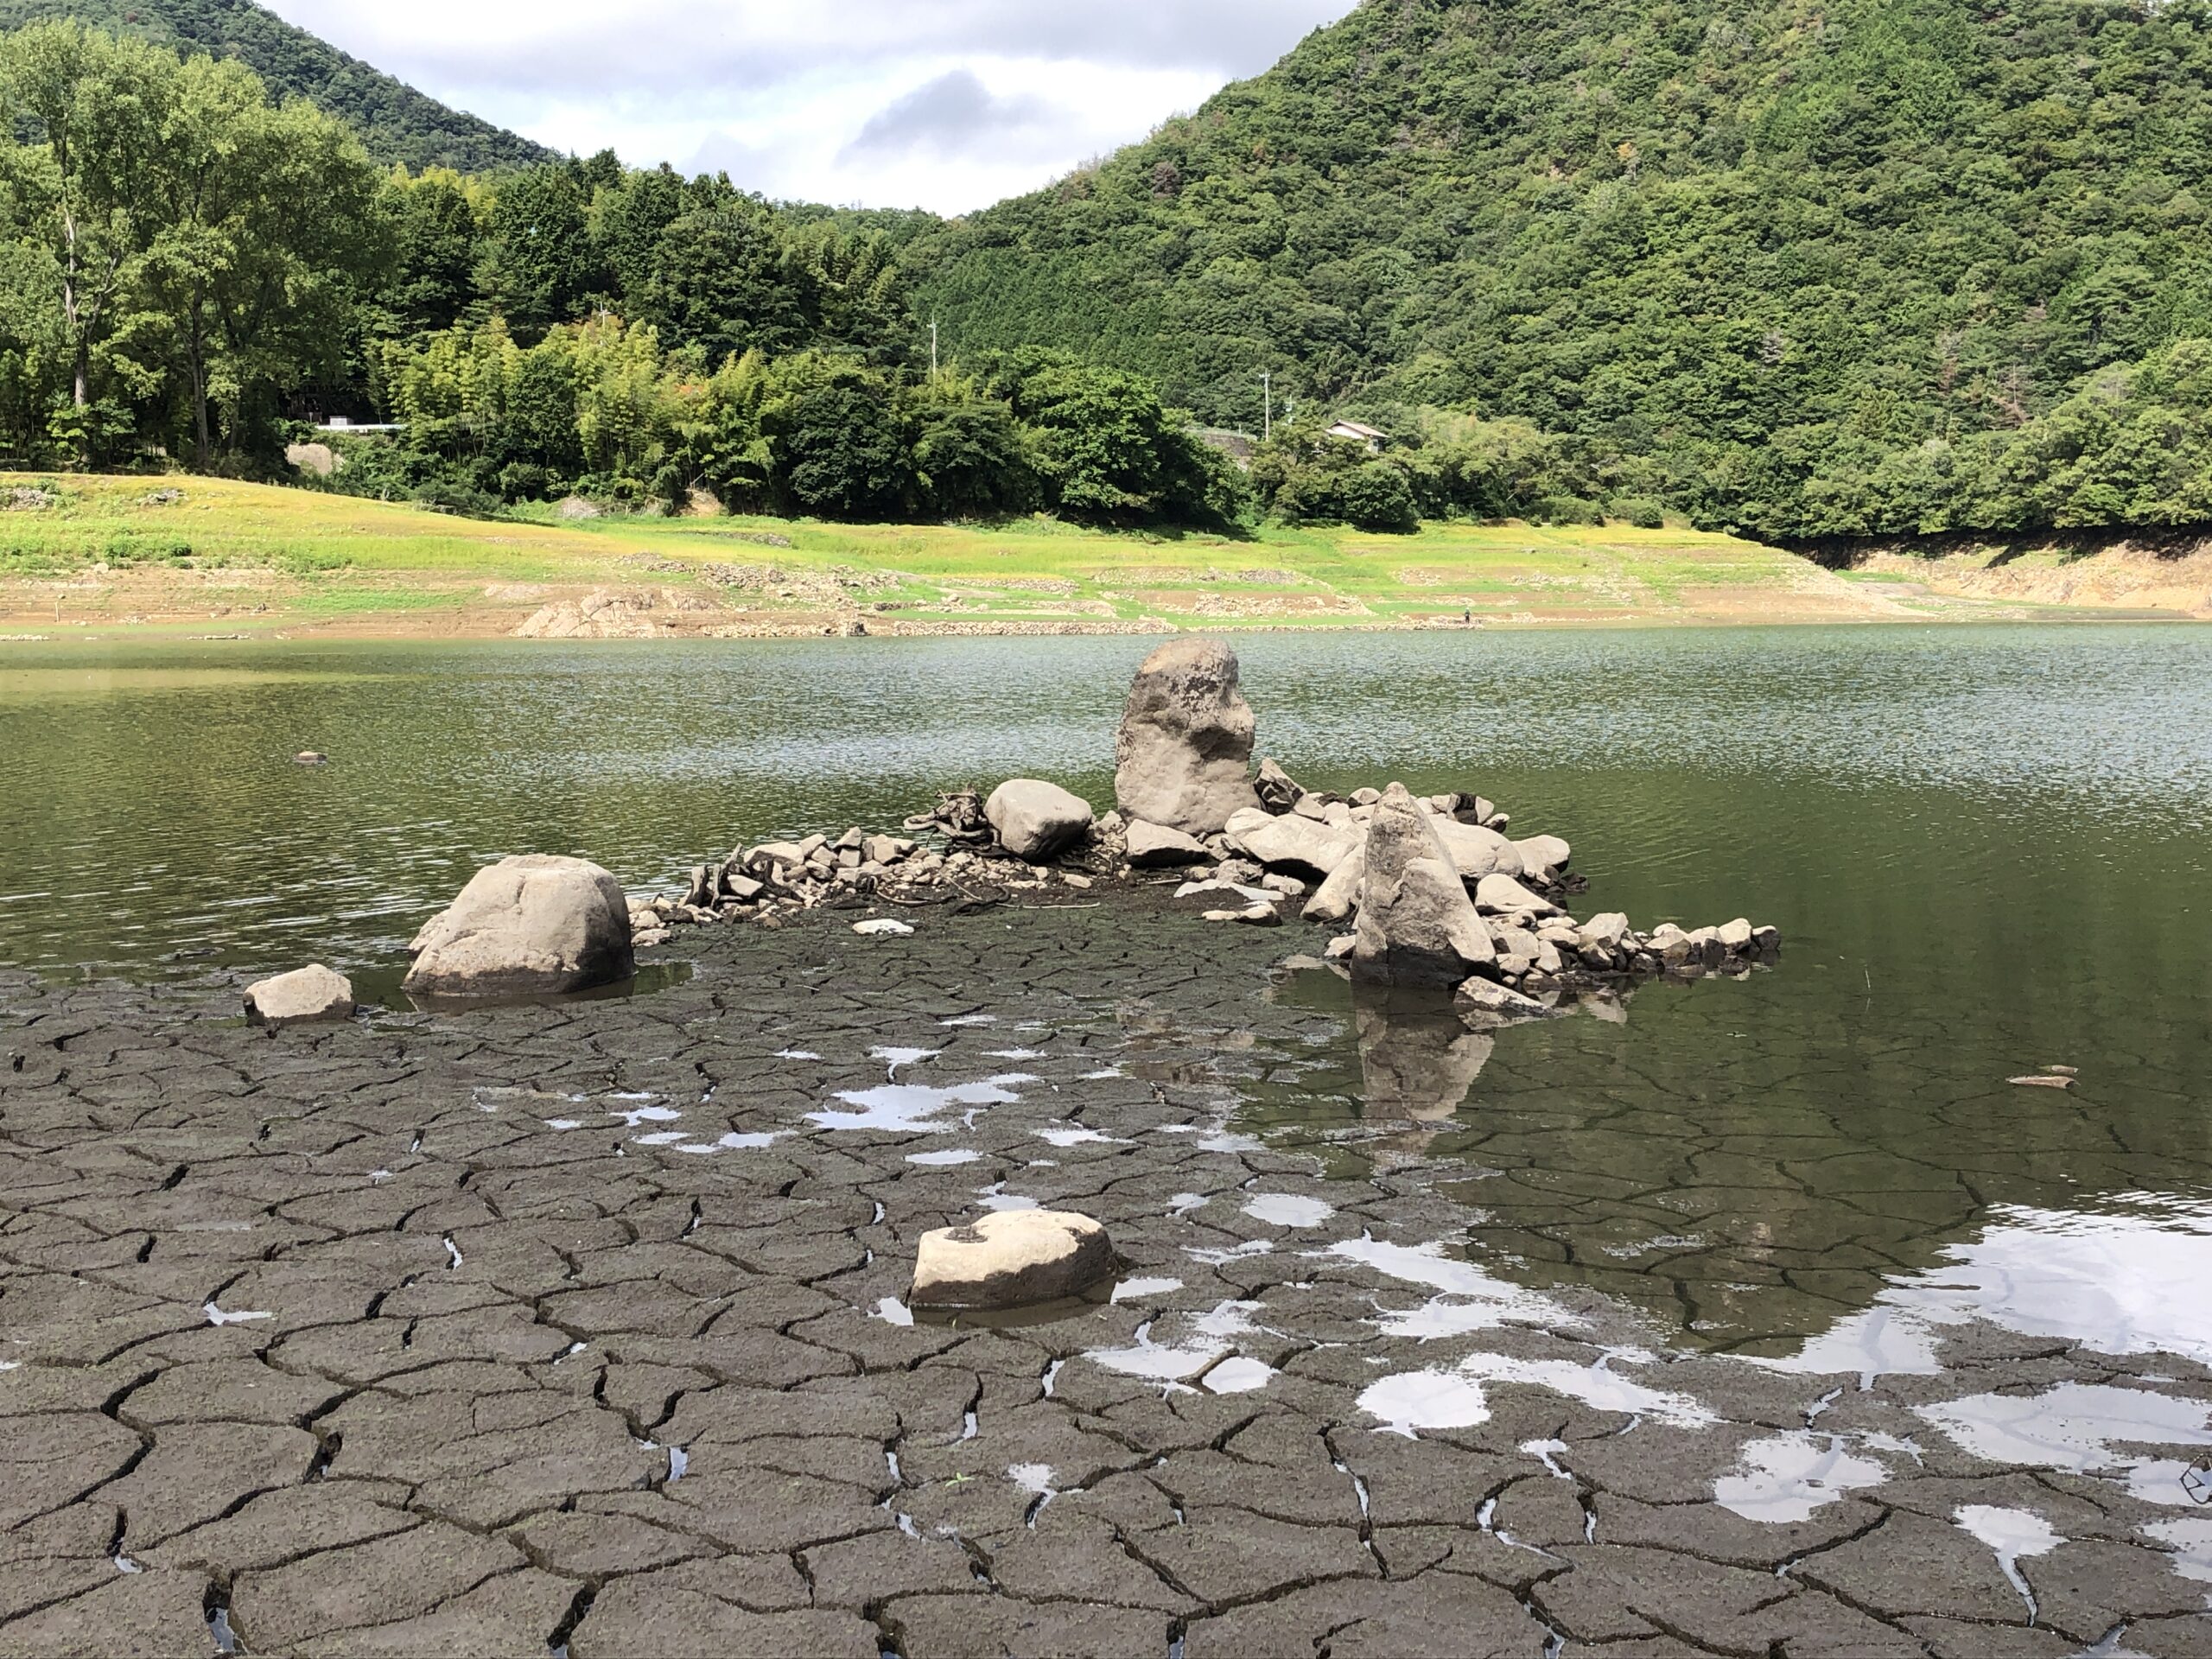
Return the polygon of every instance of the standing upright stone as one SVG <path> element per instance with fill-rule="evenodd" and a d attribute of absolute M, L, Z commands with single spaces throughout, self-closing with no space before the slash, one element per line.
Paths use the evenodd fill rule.
<path fill-rule="evenodd" d="M 1355 979 L 1386 983 L 1450 985 L 1465 978 L 1471 969 L 1495 961 L 1495 945 L 1430 817 L 1402 785 L 1394 783 L 1376 804 L 1368 829 L 1357 938 L 1350 967 Z"/>
<path fill-rule="evenodd" d="M 1255 727 L 1254 714 L 1240 692 L 1237 658 L 1222 641 L 1179 637 L 1157 648 L 1141 666 L 1131 690 L 1116 742 L 1116 796 L 1125 816 L 1199 836 L 1219 833 L 1234 812 L 1259 805 L 1249 772 Z"/>

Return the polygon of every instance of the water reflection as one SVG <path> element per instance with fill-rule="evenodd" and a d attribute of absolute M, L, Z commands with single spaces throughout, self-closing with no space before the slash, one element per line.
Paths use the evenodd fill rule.
<path fill-rule="evenodd" d="M 1942 1329 L 1979 1319 L 2019 1334 L 2056 1338 L 2108 1354 L 2171 1353 L 2212 1363 L 2212 1201 L 2131 1192 L 2106 1201 L 2111 1207 L 2094 1213 L 2000 1205 L 1979 1237 L 1943 1247 L 1943 1264 L 1903 1278 L 1878 1293 L 1874 1306 L 1844 1319 L 1787 1357 L 1764 1361 L 1775 1368 L 1817 1374 L 1936 1374 Z"/>
<path fill-rule="evenodd" d="M 1447 999 L 1407 991 L 1362 990 L 1353 994 L 1353 1017 L 1359 1055 L 1365 1116 L 1373 1120 L 1401 1119 L 1429 1123 L 1448 1121 L 1459 1110 L 1497 1048 L 1491 1033 L 1471 1030 L 1452 1010 Z"/>

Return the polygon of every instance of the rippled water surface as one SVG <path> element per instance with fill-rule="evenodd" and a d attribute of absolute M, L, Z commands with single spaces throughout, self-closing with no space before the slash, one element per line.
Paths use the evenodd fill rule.
<path fill-rule="evenodd" d="M 1255 637 L 1239 645 L 1266 751 L 1311 784 L 1479 788 L 1535 830 L 1568 836 L 1596 906 L 1694 924 L 1745 915 L 1784 930 L 1782 964 L 1744 982 L 1646 987 L 1618 1021 L 1581 1017 L 1480 1037 L 1305 973 L 1276 988 L 1307 1040 L 1255 1058 L 1241 1088 L 1240 1130 L 1312 1146 L 1345 1174 L 1409 1158 L 1459 1160 L 1491 1279 L 1425 1284 L 1382 1317 L 1445 1333 L 1559 1285 L 1597 1286 L 1637 1305 L 1688 1340 L 1811 1370 L 1912 1371 L 1945 1325 L 1966 1319 L 2132 1352 L 2212 1356 L 2212 633 L 2189 628 L 2076 627 Z M 483 861 L 522 849 L 588 854 L 634 886 L 671 880 L 696 858 L 774 834 L 895 821 L 945 786 L 1039 772 L 1105 798 L 1119 696 L 1147 641 L 1053 639 L 616 645 L 0 646 L 0 959 L 57 972 L 165 973 L 321 960 L 389 972 L 402 942 Z M 830 1111 L 913 1116 L 955 1131 L 965 1106 L 902 1074 Z M 2073 1090 L 2015 1087 L 2008 1077 L 2062 1064 L 2080 1072 Z"/>

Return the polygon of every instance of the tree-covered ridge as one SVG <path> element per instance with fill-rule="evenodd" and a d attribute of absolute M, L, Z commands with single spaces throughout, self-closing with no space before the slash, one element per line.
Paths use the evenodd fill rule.
<path fill-rule="evenodd" d="M 1528 0 L 1370 0 L 1277 65 L 1099 166 L 925 239 L 917 298 L 962 350 L 1048 342 L 1147 371 L 1209 422 L 1256 425 L 1261 369 L 1302 405 L 1359 412 L 1411 438 L 1448 410 L 1528 423 L 1573 451 L 1594 496 L 1662 499 L 1705 521 L 1785 534 L 2201 518 L 2210 499 L 2196 337 L 2211 335 L 2212 14 L 2197 0 L 2155 6 L 2102 0 L 1588 0 L 1573 7 Z"/>
<path fill-rule="evenodd" d="M 0 31 L 44 19 L 75 19 L 102 29 L 245 63 L 277 95 L 303 97 L 353 125 L 377 159 L 415 168 L 442 166 L 465 172 L 490 172 L 550 160 L 550 150 L 474 116 L 454 111 L 274 15 L 250 0 L 0 0 Z"/>

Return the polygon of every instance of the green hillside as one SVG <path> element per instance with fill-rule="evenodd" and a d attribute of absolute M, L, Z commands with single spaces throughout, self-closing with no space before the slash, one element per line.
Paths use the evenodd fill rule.
<path fill-rule="evenodd" d="M 1708 523 L 1780 535 L 2212 519 L 2212 436 L 2204 417 L 2212 317 L 2212 12 L 2198 0 L 1369 0 L 1264 73 L 1057 187 L 982 212 L 925 242 L 917 302 L 960 351 L 1052 343 L 1150 372 L 1208 423 L 1255 427 L 1262 368 L 1294 398 L 1410 434 L 1424 404 L 1523 420 L 1580 443 L 1624 492 L 1660 496 Z"/>
<path fill-rule="evenodd" d="M 471 115 L 454 111 L 245 0 L 0 0 L 0 30 L 48 18 L 78 18 L 88 25 L 245 62 L 278 94 L 302 96 L 353 124 L 378 159 L 416 168 L 438 164 L 471 173 L 531 165 L 552 158 L 548 149 Z"/>

